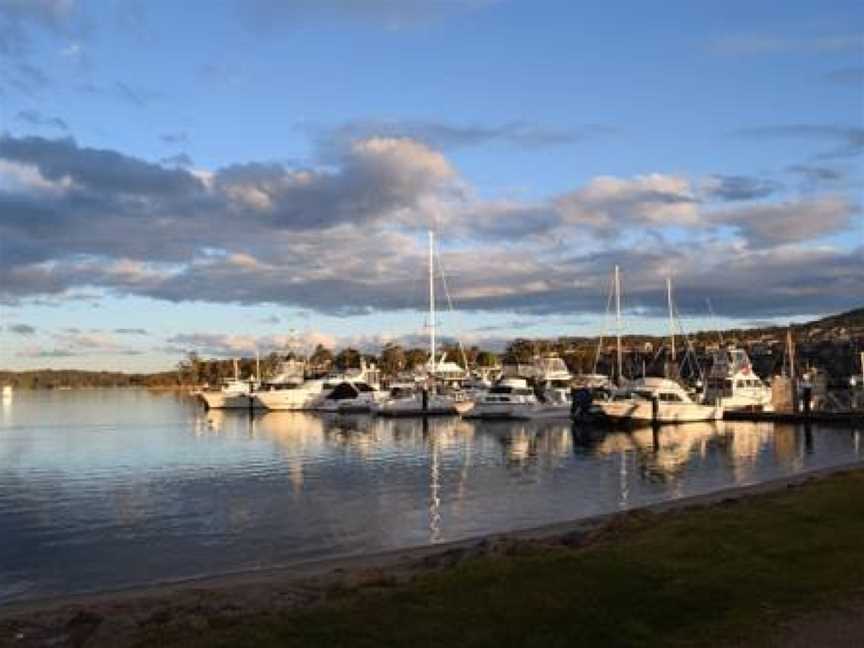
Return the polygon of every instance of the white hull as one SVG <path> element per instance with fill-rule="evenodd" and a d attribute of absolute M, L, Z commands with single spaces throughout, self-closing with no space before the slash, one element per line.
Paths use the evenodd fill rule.
<path fill-rule="evenodd" d="M 653 406 L 650 400 L 617 400 L 615 401 L 601 401 L 593 404 L 608 418 L 619 420 L 628 420 L 644 422 L 675 423 L 721 420 L 723 416 L 723 408 L 719 406 L 714 406 L 683 402 L 679 403 L 660 402 L 657 406 L 657 417 L 653 416 Z"/>
<path fill-rule="evenodd" d="M 538 403 L 535 407 L 516 412 L 516 418 L 537 419 L 569 419 L 571 416 L 571 408 L 569 404 L 554 404 Z"/>
<path fill-rule="evenodd" d="M 255 402 L 254 395 L 244 394 L 226 394 L 222 392 L 213 392 L 201 391 L 198 395 L 204 401 L 208 408 L 215 409 L 248 409 L 260 406 Z"/>
<path fill-rule="evenodd" d="M 356 398 L 338 399 L 324 399 L 317 405 L 316 409 L 323 412 L 350 413 L 368 413 L 374 411 L 378 404 L 378 399 L 374 397 L 365 397 L 361 396 Z"/>
<path fill-rule="evenodd" d="M 293 389 L 288 389 L 259 392 L 255 394 L 256 401 L 263 407 L 270 410 L 289 411 L 306 411 L 318 409 L 321 404 L 322 396 L 321 392 L 311 392 L 298 388 Z"/>
<path fill-rule="evenodd" d="M 517 418 L 514 414 L 514 410 L 524 407 L 525 404 L 505 402 L 496 402 L 492 403 L 486 402 L 478 402 L 470 412 L 466 414 L 466 418 L 479 419 L 508 419 Z"/>
<path fill-rule="evenodd" d="M 417 416 L 440 415 L 458 415 L 463 414 L 471 409 L 473 402 L 469 400 L 456 401 L 448 397 L 433 395 L 429 395 L 426 409 L 423 408 L 422 397 L 418 395 L 405 398 L 390 400 L 377 403 L 374 409 L 375 413 L 381 416 Z"/>
<path fill-rule="evenodd" d="M 547 419 L 570 419 L 571 412 L 569 404 L 523 403 L 487 403 L 478 403 L 472 411 L 465 418 L 484 419 L 501 419 L 524 420 Z"/>
<path fill-rule="evenodd" d="M 720 399 L 720 404 L 725 411 L 755 411 L 772 412 L 774 408 L 770 396 L 770 391 L 766 396 L 762 395 L 758 396 L 746 396 L 738 394 Z"/>

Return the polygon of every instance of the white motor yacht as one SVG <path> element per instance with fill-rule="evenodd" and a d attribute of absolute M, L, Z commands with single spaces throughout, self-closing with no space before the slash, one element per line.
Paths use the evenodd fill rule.
<path fill-rule="evenodd" d="M 320 411 L 346 413 L 365 413 L 374 410 L 377 404 L 387 399 L 389 395 L 363 380 L 344 380 L 325 392 L 324 396 L 320 399 L 315 408 Z"/>
<path fill-rule="evenodd" d="M 773 411 L 771 390 L 753 370 L 749 358 L 743 349 L 730 348 L 714 354 L 713 362 L 706 381 L 702 402 L 708 404 L 719 403 L 726 411 Z"/>
<path fill-rule="evenodd" d="M 525 412 L 536 409 L 540 405 L 534 392 L 524 378 L 515 378 L 511 377 L 502 379 L 476 400 L 473 409 L 467 414 L 466 418 L 494 419 L 507 418 L 523 418 Z"/>
<path fill-rule="evenodd" d="M 646 422 L 670 423 L 720 420 L 723 416 L 723 407 L 719 405 L 700 404 L 694 401 L 683 387 L 676 381 L 663 378 L 646 377 L 636 381 L 629 387 L 613 393 L 609 400 L 595 402 L 593 406 L 609 419 Z"/>
<path fill-rule="evenodd" d="M 312 379 L 301 382 L 269 383 L 262 386 L 261 390 L 255 393 L 255 400 L 266 408 L 272 410 L 289 410 L 293 411 L 312 410 L 316 408 L 327 394 L 336 385 L 324 379 Z"/>
<path fill-rule="evenodd" d="M 398 397 L 391 397 L 376 403 L 373 410 L 376 415 L 394 417 L 452 415 L 461 415 L 470 411 L 474 406 L 474 401 L 467 396 L 459 393 L 451 394 L 441 394 L 426 392 L 425 397 L 422 390 Z"/>

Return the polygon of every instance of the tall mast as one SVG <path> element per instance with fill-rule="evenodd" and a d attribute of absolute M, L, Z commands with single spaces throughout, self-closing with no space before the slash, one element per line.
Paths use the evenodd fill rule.
<path fill-rule="evenodd" d="M 619 385 L 623 379 L 623 373 L 622 371 L 623 363 L 621 337 L 621 291 L 619 265 L 614 265 L 614 282 L 616 305 L 616 334 L 617 356 L 617 373 Z"/>
<path fill-rule="evenodd" d="M 431 365 L 431 372 L 434 377 L 437 362 L 436 357 L 435 301 L 434 278 L 434 233 L 430 229 L 428 233 L 429 245 L 429 305 L 430 327 L 430 343 Z"/>
<path fill-rule="evenodd" d="M 675 340 L 674 320 L 673 307 L 672 294 L 671 277 L 667 277 L 666 281 L 667 285 L 667 295 L 669 314 L 671 346 L 671 361 L 675 362 L 676 357 Z"/>

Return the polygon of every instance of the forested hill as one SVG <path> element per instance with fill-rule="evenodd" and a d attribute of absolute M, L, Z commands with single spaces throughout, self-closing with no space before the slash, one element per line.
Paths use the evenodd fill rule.
<path fill-rule="evenodd" d="M 178 385 L 177 371 L 164 372 L 149 374 L 132 374 L 120 372 L 40 369 L 20 372 L 0 371 L 0 385 L 12 385 L 17 389 L 54 389 L 63 387 L 86 388 L 127 387 L 174 387 Z"/>
<path fill-rule="evenodd" d="M 827 327 L 864 327 L 864 307 L 862 307 L 838 314 L 826 317 L 809 323 L 804 326 L 811 328 L 815 326 Z"/>

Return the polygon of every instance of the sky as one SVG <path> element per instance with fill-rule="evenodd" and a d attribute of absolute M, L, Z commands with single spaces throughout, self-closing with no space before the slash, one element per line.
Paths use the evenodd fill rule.
<path fill-rule="evenodd" d="M 375 350 L 388 341 L 420 343 L 427 324 L 427 230 L 436 231 L 440 331 L 467 343 L 498 349 L 509 338 L 597 335 L 609 330 L 608 291 L 613 265 L 621 266 L 625 331 L 662 334 L 667 330 L 665 279 L 670 276 L 684 330 L 801 321 L 864 305 L 864 165 L 864 13 L 859 2 L 568 2 L 507 0 L 238 0 L 173 2 L 126 0 L 0 0 L 0 368 L 171 369 L 189 350 L 221 358 L 319 343 Z"/>

